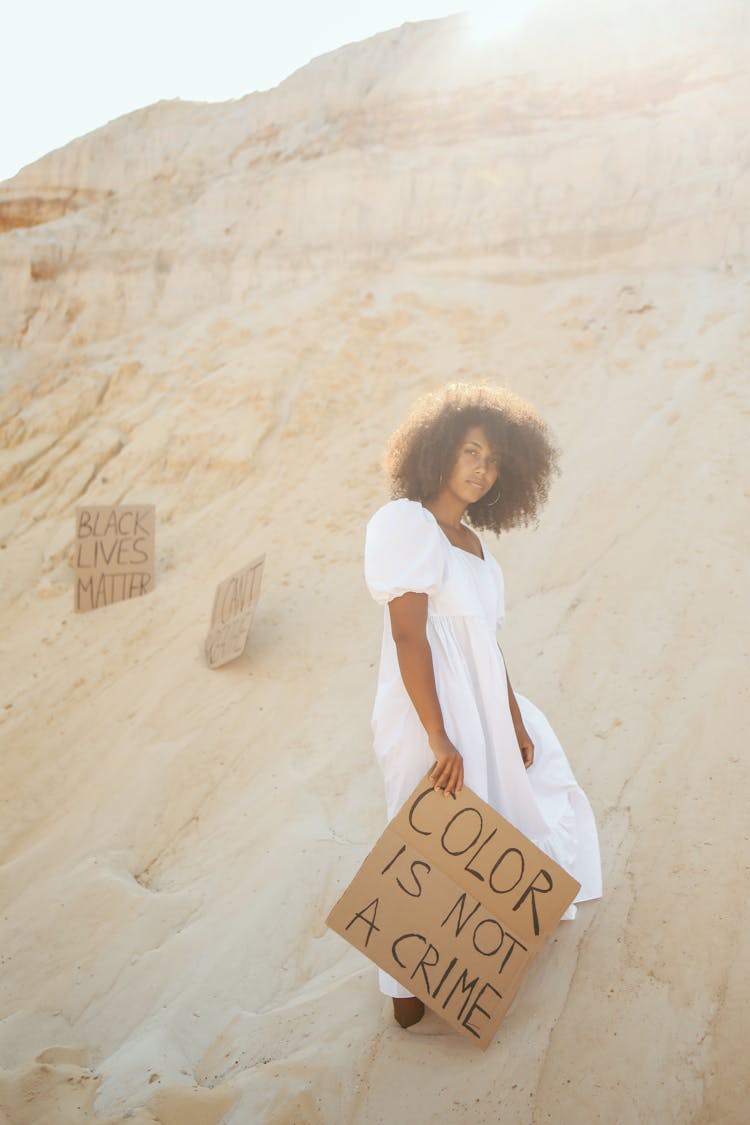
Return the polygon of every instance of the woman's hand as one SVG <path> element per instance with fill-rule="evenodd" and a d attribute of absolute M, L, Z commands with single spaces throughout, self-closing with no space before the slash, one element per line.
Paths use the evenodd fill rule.
<path fill-rule="evenodd" d="M 515 727 L 516 735 L 524 765 L 528 769 L 534 761 L 534 744 L 521 721 Z"/>
<path fill-rule="evenodd" d="M 429 775 L 436 790 L 442 790 L 444 796 L 451 795 L 455 798 L 456 793 L 461 791 L 463 784 L 463 761 L 462 756 L 445 733 L 429 735 L 429 746 L 436 758 L 435 764 L 430 771 Z"/>

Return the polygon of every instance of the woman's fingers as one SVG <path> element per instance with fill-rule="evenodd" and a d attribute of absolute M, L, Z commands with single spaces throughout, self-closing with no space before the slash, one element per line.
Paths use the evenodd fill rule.
<path fill-rule="evenodd" d="M 459 785 L 462 769 L 462 758 L 459 753 L 452 764 L 449 782 L 445 792 L 450 792 L 454 797 Z"/>
<path fill-rule="evenodd" d="M 429 775 L 435 789 L 443 791 L 444 795 L 454 795 L 462 788 L 463 780 L 463 760 L 459 752 L 455 753 L 437 761 L 430 771 Z"/>
<path fill-rule="evenodd" d="M 451 763 L 451 767 L 444 788 L 445 795 L 450 795 L 455 798 L 456 793 L 461 790 L 463 778 L 463 760 L 460 754 L 457 754 Z"/>
<path fill-rule="evenodd" d="M 431 778 L 436 789 L 444 789 L 450 776 L 451 764 L 451 758 L 446 758 L 438 761 L 432 771 Z"/>
<path fill-rule="evenodd" d="M 453 795 L 454 792 L 457 763 L 455 759 L 451 761 L 444 785 L 444 796 Z"/>

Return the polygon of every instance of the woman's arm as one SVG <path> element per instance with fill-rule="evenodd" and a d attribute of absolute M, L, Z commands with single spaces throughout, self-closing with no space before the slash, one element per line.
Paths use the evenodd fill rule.
<path fill-rule="evenodd" d="M 426 632 L 428 598 L 426 594 L 409 592 L 389 602 L 391 628 L 403 683 L 427 734 L 430 747 L 437 760 L 429 774 L 436 787 L 453 796 L 462 789 L 463 781 L 463 761 L 461 755 L 447 736 L 436 688 L 432 655 Z"/>
<path fill-rule="evenodd" d="M 534 745 L 524 726 L 519 707 L 512 688 L 506 667 L 506 678 L 509 704 L 513 723 L 522 757 L 526 768 L 533 764 L 534 752 Z"/>

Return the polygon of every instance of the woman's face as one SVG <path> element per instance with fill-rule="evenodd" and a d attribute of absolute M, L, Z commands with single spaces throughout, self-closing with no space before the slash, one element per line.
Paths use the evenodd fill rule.
<path fill-rule="evenodd" d="M 497 451 L 492 448 L 481 426 L 472 426 L 467 430 L 459 447 L 454 465 L 450 475 L 443 487 L 467 505 L 481 499 L 492 487 L 498 478 L 499 462 Z"/>

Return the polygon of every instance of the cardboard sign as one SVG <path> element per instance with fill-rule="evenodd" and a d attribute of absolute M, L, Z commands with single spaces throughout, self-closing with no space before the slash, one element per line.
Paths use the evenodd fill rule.
<path fill-rule="evenodd" d="M 259 596 L 265 555 L 263 555 L 219 584 L 215 593 L 210 630 L 205 643 L 206 657 L 210 668 L 217 668 L 240 656 L 244 650 L 251 622 Z"/>
<path fill-rule="evenodd" d="M 77 612 L 85 612 L 149 593 L 155 586 L 155 509 L 153 505 L 119 505 L 115 506 L 80 506 L 76 508 L 75 577 L 74 607 Z"/>
<path fill-rule="evenodd" d="M 486 1049 L 510 1006 L 533 959 L 580 889 L 580 884 L 466 786 L 454 800 L 435 791 L 427 774 L 388 826 L 329 915 L 326 923 L 459 1031 Z"/>

